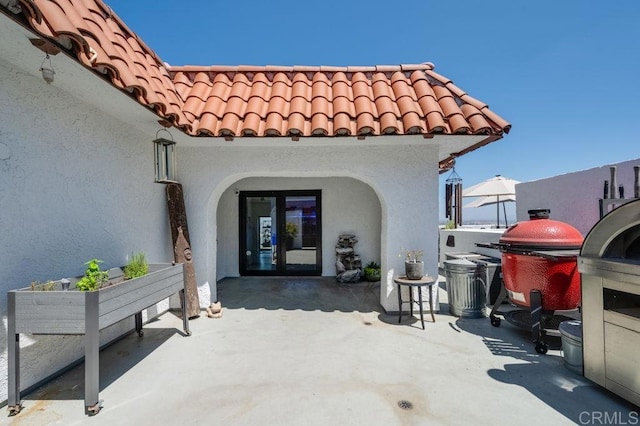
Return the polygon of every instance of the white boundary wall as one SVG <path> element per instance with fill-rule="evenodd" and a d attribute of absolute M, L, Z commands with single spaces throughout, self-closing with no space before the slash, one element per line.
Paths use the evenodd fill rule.
<path fill-rule="evenodd" d="M 598 200 L 603 197 L 604 180 L 610 181 L 610 166 L 617 166 L 617 183 L 624 186 L 626 198 L 632 198 L 634 180 L 633 167 L 640 164 L 640 159 L 613 164 L 524 183 L 516 185 L 517 206 L 516 213 L 518 222 L 529 220 L 527 210 L 541 208 L 551 209 L 550 218 L 567 223 L 575 227 L 585 236 L 588 232 L 599 219 L 599 207 Z"/>

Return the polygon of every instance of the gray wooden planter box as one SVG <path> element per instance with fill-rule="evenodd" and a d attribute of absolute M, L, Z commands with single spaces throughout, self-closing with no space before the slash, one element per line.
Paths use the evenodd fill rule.
<path fill-rule="evenodd" d="M 135 316 L 136 331 L 142 336 L 142 318 L 141 311 L 180 291 L 184 333 L 190 335 L 184 302 L 185 281 L 183 264 L 150 264 L 148 275 L 108 286 L 96 291 L 82 292 L 74 288 L 78 278 L 71 280 L 69 291 L 63 291 L 61 283 L 56 281 L 56 289 L 52 291 L 34 291 L 29 287 L 8 292 L 8 407 L 11 414 L 16 414 L 21 410 L 19 371 L 19 334 L 64 334 L 85 336 L 85 401 L 86 411 L 90 414 L 95 414 L 100 410 L 99 391 L 99 331 L 130 316 Z M 122 275 L 122 269 L 116 268 L 109 271 L 111 279 Z"/>

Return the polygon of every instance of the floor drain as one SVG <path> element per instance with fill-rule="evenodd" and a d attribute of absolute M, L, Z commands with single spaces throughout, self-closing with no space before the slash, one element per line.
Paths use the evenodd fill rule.
<path fill-rule="evenodd" d="M 405 410 L 409 410 L 413 408 L 413 404 L 409 401 L 403 400 L 399 401 L 398 400 L 398 405 L 401 409 Z"/>
<path fill-rule="evenodd" d="M 372 323 L 368 321 L 364 321 L 363 324 L 367 326 L 373 325 L 372 324 Z"/>

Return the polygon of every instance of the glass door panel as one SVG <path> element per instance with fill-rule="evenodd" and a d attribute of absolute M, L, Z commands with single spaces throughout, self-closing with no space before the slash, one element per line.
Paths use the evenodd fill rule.
<path fill-rule="evenodd" d="M 276 196 L 248 196 L 244 198 L 244 246 L 243 248 L 245 259 L 244 265 L 247 272 L 254 271 L 277 271 L 277 251 L 276 236 L 274 232 L 276 221 Z"/>
<path fill-rule="evenodd" d="M 317 267 L 317 260 L 318 252 L 317 248 L 318 234 L 317 207 L 317 197 L 314 195 L 299 195 L 285 196 L 285 235 L 286 239 L 285 266 L 286 271 L 314 271 Z"/>

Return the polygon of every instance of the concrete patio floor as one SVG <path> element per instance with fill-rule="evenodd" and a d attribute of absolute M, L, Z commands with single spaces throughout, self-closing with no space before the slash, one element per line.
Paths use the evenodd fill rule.
<path fill-rule="evenodd" d="M 397 315 L 385 315 L 379 304 L 379 288 L 363 284 L 339 285 L 331 278 L 243 278 L 222 280 L 218 285 L 218 295 L 225 311 L 221 319 L 200 318 L 190 321 L 192 337 L 181 336 L 181 319 L 171 312 L 145 325 L 144 338 L 133 333 L 100 352 L 100 398 L 104 400 L 102 412 L 91 418 L 84 414 L 84 369 L 82 364 L 23 397 L 24 410 L 16 416 L 0 418 L 0 423 L 22 425 L 66 424 L 111 424 L 351 425 L 564 424 L 603 424 L 604 415 L 637 425 L 639 409 L 564 367 L 558 339 L 546 355 L 536 354 L 527 332 L 503 321 L 501 328 L 492 327 L 487 319 L 459 319 L 448 314 L 445 291 L 441 289 L 441 310 L 433 324 L 426 315 L 426 330 L 422 330 L 419 321 L 404 315 L 402 324 L 397 324 Z"/>

